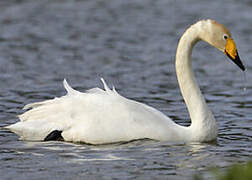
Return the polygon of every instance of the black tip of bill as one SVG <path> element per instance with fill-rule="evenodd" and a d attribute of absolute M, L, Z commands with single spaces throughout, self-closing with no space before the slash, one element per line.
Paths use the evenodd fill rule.
<path fill-rule="evenodd" d="M 245 71 L 245 68 L 241 60 L 240 60 L 238 52 L 237 53 L 237 54 L 234 60 L 228 53 L 226 53 L 229 58 L 243 71 Z"/>

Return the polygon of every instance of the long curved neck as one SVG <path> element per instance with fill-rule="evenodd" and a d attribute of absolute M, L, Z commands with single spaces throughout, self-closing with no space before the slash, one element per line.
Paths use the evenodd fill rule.
<path fill-rule="evenodd" d="M 192 66 L 191 59 L 192 49 L 197 42 L 203 38 L 201 38 L 202 28 L 202 24 L 197 24 L 193 25 L 184 33 L 179 42 L 176 54 L 176 70 L 178 81 L 181 91 L 183 97 L 188 109 L 192 123 L 191 124 L 192 127 L 197 127 L 201 128 L 206 127 L 210 125 L 216 125 L 214 117 L 212 113 L 208 107 L 196 81 L 194 74 L 192 70 Z"/>

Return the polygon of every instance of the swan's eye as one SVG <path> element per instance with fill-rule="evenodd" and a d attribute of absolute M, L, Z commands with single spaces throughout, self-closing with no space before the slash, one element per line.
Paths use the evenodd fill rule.
<path fill-rule="evenodd" d="M 229 36 L 225 35 L 222 37 L 226 40 L 228 37 Z"/>

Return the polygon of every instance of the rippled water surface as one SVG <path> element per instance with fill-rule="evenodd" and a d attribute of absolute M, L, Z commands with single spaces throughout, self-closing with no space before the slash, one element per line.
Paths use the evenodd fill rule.
<path fill-rule="evenodd" d="M 219 128 L 218 141 L 212 144 L 172 144 L 167 142 L 143 141 L 138 141 L 122 144 L 95 146 L 62 142 L 29 142 L 19 141 L 16 135 L 6 130 L 0 129 L 0 179 L 114 179 L 118 178 L 127 179 L 191 179 L 194 174 L 203 174 L 208 177 L 207 168 L 212 167 L 224 168 L 235 162 L 245 162 L 252 158 L 252 77 L 251 73 L 252 45 L 251 21 L 252 13 L 252 4 L 250 0 L 244 1 L 225 0 L 221 1 L 182 0 L 178 1 L 153 0 L 110 0 L 106 1 L 98 0 L 77 1 L 57 0 L 42 0 L 36 1 L 18 0 L 0 1 L 0 127 L 17 122 L 16 116 L 23 112 L 22 107 L 28 103 L 48 99 L 65 94 L 62 84 L 63 78 L 67 78 L 71 85 L 78 90 L 82 91 L 95 86 L 101 87 L 100 77 L 104 77 L 110 85 L 115 85 L 120 93 L 127 97 L 150 105 L 160 110 L 171 117 L 179 124 L 186 125 L 190 123 L 189 117 L 177 84 L 174 67 L 174 57 L 179 37 L 188 26 L 200 19 L 207 18 L 215 19 L 229 27 L 237 44 L 240 56 L 247 68 L 245 75 L 219 51 L 201 42 L 195 48 L 193 54 L 193 65 L 198 81 L 210 107 L 213 111 L 218 122 Z"/>

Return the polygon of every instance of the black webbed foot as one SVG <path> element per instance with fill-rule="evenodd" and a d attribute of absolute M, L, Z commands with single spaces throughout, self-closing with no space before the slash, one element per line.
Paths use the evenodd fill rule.
<path fill-rule="evenodd" d="M 63 132 L 61 131 L 55 130 L 53 131 L 47 135 L 44 139 L 44 141 L 64 141 L 64 140 L 61 134 Z"/>

